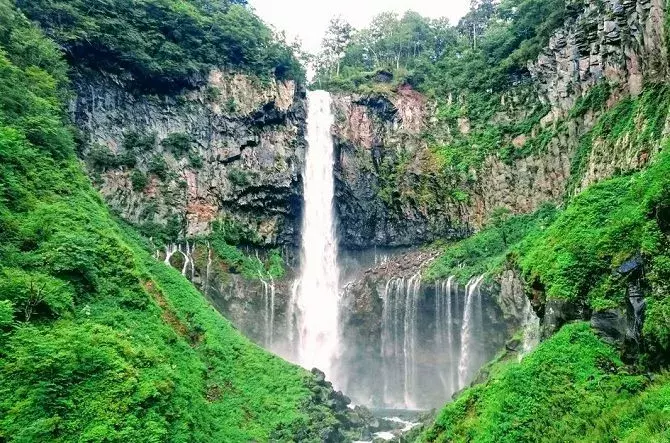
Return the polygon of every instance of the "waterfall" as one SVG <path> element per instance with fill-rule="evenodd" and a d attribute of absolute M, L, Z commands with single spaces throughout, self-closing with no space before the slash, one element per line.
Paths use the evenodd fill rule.
<path fill-rule="evenodd" d="M 473 368 L 478 368 L 481 356 L 474 350 L 477 331 L 476 328 L 480 327 L 482 323 L 482 308 L 480 286 L 484 278 L 483 275 L 470 280 L 466 287 L 466 302 L 464 311 L 461 335 L 461 352 L 458 369 L 459 389 L 465 388 Z"/>
<path fill-rule="evenodd" d="M 522 328 L 523 338 L 522 347 L 519 357 L 519 361 L 527 354 L 533 351 L 538 345 L 540 341 L 540 318 L 536 315 L 528 298 L 524 296 L 525 302 L 523 313 Z"/>
<path fill-rule="evenodd" d="M 193 259 L 193 255 L 195 250 L 195 244 L 190 244 L 188 241 L 183 244 L 169 244 L 165 246 L 165 258 L 164 263 L 169 266 L 171 266 L 171 260 L 174 255 L 178 253 L 182 255 L 184 262 L 181 271 L 182 275 L 193 281 L 195 274 L 195 264 Z"/>
<path fill-rule="evenodd" d="M 264 308 L 264 345 L 266 349 L 272 350 L 274 343 L 275 304 L 275 283 L 273 278 L 269 275 L 270 281 L 264 280 L 262 275 L 259 271 L 259 278 L 263 286 L 263 296 L 262 300 Z"/>
<path fill-rule="evenodd" d="M 304 207 L 302 233 L 302 256 L 301 273 L 296 295 L 298 338 L 298 360 L 301 365 L 309 369 L 318 367 L 332 377 L 332 363 L 339 353 L 338 312 L 339 306 L 339 271 L 337 261 L 337 244 L 333 201 L 334 197 L 334 149 L 331 129 L 334 123 L 334 117 L 331 110 L 331 95 L 324 91 L 308 92 L 307 143 L 306 164 L 303 177 L 304 187 Z"/>
<path fill-rule="evenodd" d="M 458 298 L 457 289 L 455 282 L 455 276 L 451 276 L 445 281 L 439 281 L 435 283 L 435 356 L 446 355 L 449 359 L 448 364 L 437 365 L 438 376 L 442 383 L 446 399 L 458 389 L 458 372 L 456 371 L 452 362 L 457 361 L 459 351 L 456 345 L 457 338 L 455 334 L 454 322 L 459 313 L 457 306 L 454 306 Z"/>
<path fill-rule="evenodd" d="M 384 404 L 389 407 L 408 409 L 413 409 L 417 407 L 416 394 L 418 372 L 416 358 L 418 341 L 418 304 L 421 287 L 421 272 L 409 278 L 401 277 L 389 279 L 385 287 L 382 297 L 383 304 L 382 321 L 382 341 L 381 354 L 383 365 L 382 369 L 384 396 Z"/>

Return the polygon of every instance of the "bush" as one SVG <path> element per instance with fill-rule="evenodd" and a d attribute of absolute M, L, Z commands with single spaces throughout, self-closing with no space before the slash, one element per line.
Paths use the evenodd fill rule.
<path fill-rule="evenodd" d="M 239 187 L 243 187 L 248 186 L 251 182 L 251 178 L 249 173 L 245 171 L 235 167 L 228 170 L 227 176 L 231 183 L 235 186 Z"/>
<path fill-rule="evenodd" d="M 70 285 L 65 282 L 42 273 L 36 272 L 29 273 L 18 269 L 5 269 L 0 276 L 0 299 L 11 302 L 19 316 L 25 321 L 30 321 L 33 316 L 48 315 L 55 317 L 62 316 L 73 309 L 74 293 Z"/>
<path fill-rule="evenodd" d="M 137 192 L 143 191 L 146 187 L 148 183 L 148 177 L 140 171 L 136 170 L 133 170 L 130 177 L 132 185 L 133 190 Z"/>
<path fill-rule="evenodd" d="M 112 169 L 118 166 L 117 160 L 115 155 L 107 146 L 99 145 L 94 145 L 91 149 L 88 156 L 88 160 L 95 171 L 104 171 L 108 169 Z"/>
<path fill-rule="evenodd" d="M 124 134 L 123 147 L 127 152 L 137 152 L 141 153 L 150 152 L 154 150 L 156 146 L 156 133 L 145 134 L 135 131 L 129 131 Z"/>
<path fill-rule="evenodd" d="M 12 324 L 14 320 L 14 314 L 15 308 L 11 300 L 0 300 L 0 328 L 3 328 Z"/>
<path fill-rule="evenodd" d="M 155 155 L 150 161 L 148 167 L 148 172 L 154 174 L 162 180 L 166 180 L 168 176 L 169 169 L 167 164 L 164 158 L 159 155 Z"/>
<path fill-rule="evenodd" d="M 200 169 L 203 167 L 204 163 L 202 157 L 197 153 L 192 152 L 188 154 L 189 162 L 190 166 L 195 169 Z"/>
<path fill-rule="evenodd" d="M 168 151 L 172 153 L 175 157 L 179 158 L 183 156 L 188 153 L 191 148 L 193 141 L 192 137 L 190 135 L 183 133 L 173 133 L 168 135 L 165 139 L 161 141 L 161 145 Z"/>

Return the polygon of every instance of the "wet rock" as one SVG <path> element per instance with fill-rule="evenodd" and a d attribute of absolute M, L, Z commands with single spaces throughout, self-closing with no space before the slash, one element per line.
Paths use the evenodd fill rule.
<path fill-rule="evenodd" d="M 613 309 L 594 313 L 591 319 L 591 325 L 605 341 L 613 345 L 617 345 L 623 342 L 626 338 L 630 330 L 627 312 L 621 309 Z"/>

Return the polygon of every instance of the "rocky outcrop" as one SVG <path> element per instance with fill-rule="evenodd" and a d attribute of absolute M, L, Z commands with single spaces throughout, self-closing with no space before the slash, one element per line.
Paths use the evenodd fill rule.
<path fill-rule="evenodd" d="M 567 114 L 580 96 L 584 95 L 596 82 L 605 79 L 619 87 L 621 91 L 636 95 L 641 92 L 644 81 L 663 81 L 667 74 L 667 49 L 664 36 L 665 4 L 664 0 L 570 0 L 568 9 L 579 12 L 577 16 L 556 32 L 536 62 L 530 64 L 529 68 L 542 100 L 551 105 L 552 110 L 545 122 L 550 118 L 556 119 Z"/>
<path fill-rule="evenodd" d="M 341 151 L 338 173 L 338 208 L 342 217 L 342 230 L 345 244 L 355 246 L 409 244 L 431 240 L 437 237 L 458 237 L 482 226 L 494 210 L 502 206 L 516 213 L 530 213 L 546 202 L 561 203 L 569 191 L 576 191 L 616 173 L 644 167 L 660 149 L 658 145 L 645 146 L 629 136 L 616 140 L 594 140 L 593 149 L 587 154 L 580 177 L 571 177 L 574 159 L 582 136 L 593 127 L 600 114 L 589 111 L 577 117 L 569 115 L 575 104 L 600 82 L 607 82 L 612 88 L 605 107 L 610 109 L 625 97 L 639 95 L 645 83 L 664 82 L 668 75 L 667 48 L 665 38 L 665 0 L 571 0 L 568 4 L 569 16 L 564 26 L 557 30 L 536 61 L 528 64 L 530 79 L 503 96 L 501 105 L 509 110 L 493 117 L 497 121 L 523 121 L 524 97 L 530 91 L 533 103 L 540 102 L 550 109 L 539 127 L 508 142 L 519 150 L 541 130 L 553 131 L 552 137 L 543 150 L 517 159 L 504 159 L 497 155 L 488 156 L 464 183 L 441 173 L 438 161 L 422 135 L 426 132 L 444 132 L 446 128 L 434 128 L 434 104 L 406 86 L 394 93 L 381 96 L 338 96 L 335 101 L 338 122 L 335 133 Z M 467 119 L 460 118 L 455 127 L 447 130 L 467 134 L 472 130 Z"/>
<path fill-rule="evenodd" d="M 302 187 L 301 176 L 304 154 L 304 126 L 305 116 L 304 91 L 293 82 L 264 81 L 250 76 L 213 71 L 205 87 L 175 95 L 151 96 L 134 94 L 111 75 L 91 74 L 76 76 L 74 82 L 76 97 L 71 106 L 72 116 L 86 141 L 81 153 L 95 175 L 95 180 L 111 207 L 127 220 L 136 223 L 152 222 L 158 226 L 178 223 L 185 238 L 209 233 L 213 221 L 223 218 L 231 218 L 257 232 L 263 244 L 295 244 L 300 219 Z M 110 160 L 106 163 L 100 161 L 101 154 Z"/>

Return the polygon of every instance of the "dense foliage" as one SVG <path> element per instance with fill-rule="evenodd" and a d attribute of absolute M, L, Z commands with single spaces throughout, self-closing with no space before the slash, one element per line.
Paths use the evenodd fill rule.
<path fill-rule="evenodd" d="M 480 93 L 504 90 L 527 75 L 526 62 L 536 57 L 553 32 L 571 14 L 564 0 L 505 0 L 498 2 L 485 0 L 473 2 L 472 10 L 454 27 L 443 19 L 429 19 L 408 11 L 402 18 L 393 13 L 383 13 L 377 16 L 369 27 L 355 32 L 337 20 L 332 22 L 324 41 L 325 50 L 316 61 L 317 75 L 315 82 L 330 88 L 350 90 L 370 83 L 375 71 L 386 70 L 423 91 L 435 96 L 459 95 L 468 92 Z"/>
<path fill-rule="evenodd" d="M 194 84 L 213 67 L 227 68 L 256 74 L 261 77 L 275 76 L 281 79 L 303 79 L 304 73 L 291 48 L 277 36 L 247 7 L 244 0 L 39 0 L 18 0 L 17 4 L 29 18 L 37 21 L 66 51 L 67 56 L 78 66 L 119 74 L 127 80 L 134 80 L 137 87 L 153 90 L 167 90 Z"/>
<path fill-rule="evenodd" d="M 573 442 L 580 441 L 615 442 L 667 441 L 670 437 L 670 411 L 667 407 L 670 401 L 670 393 L 668 375 L 661 375 L 652 380 L 646 376 L 629 373 L 620 360 L 616 351 L 595 336 L 588 324 L 579 323 L 566 326 L 520 362 L 505 360 L 491 370 L 492 376 L 486 383 L 468 390 L 454 402 L 441 411 L 434 424 L 420 439 L 427 442 L 526 442 L 549 441 Z"/>
<path fill-rule="evenodd" d="M 45 39 L 7 0 L 0 0 L 0 441 L 121 441 L 144 442 L 173 441 L 322 441 L 320 431 L 336 423 L 329 409 L 313 400 L 315 381 L 310 374 L 256 347 L 225 321 L 179 273 L 154 260 L 133 232 L 116 224 L 88 182 L 74 154 L 73 136 L 64 121 L 61 98 L 65 96 L 65 67 L 54 44 Z"/>

